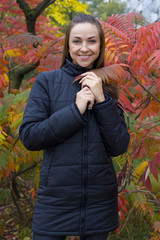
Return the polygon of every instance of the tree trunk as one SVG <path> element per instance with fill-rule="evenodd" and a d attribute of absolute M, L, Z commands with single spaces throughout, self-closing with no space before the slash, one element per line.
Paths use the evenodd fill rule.
<path fill-rule="evenodd" d="M 24 13 L 26 19 L 27 31 L 32 34 L 35 35 L 36 35 L 35 26 L 37 19 L 47 7 L 56 1 L 57 0 L 44 0 L 33 9 L 31 9 L 29 5 L 24 1 L 26 0 L 17 0 L 17 2 Z M 18 89 L 20 86 L 22 81 L 25 74 L 33 70 L 39 65 L 39 60 L 37 63 L 31 66 L 30 64 L 26 66 L 20 68 L 14 71 L 13 78 L 13 86 L 11 87 Z"/>
<path fill-rule="evenodd" d="M 29 64 L 25 66 L 19 68 L 15 70 L 14 69 L 13 77 L 13 81 L 12 88 L 17 89 L 19 89 L 20 86 L 25 74 L 29 73 L 30 72 L 35 69 L 36 69 L 37 66 L 39 66 L 39 61 L 36 62 L 38 63 L 32 64 L 34 65 Z"/>

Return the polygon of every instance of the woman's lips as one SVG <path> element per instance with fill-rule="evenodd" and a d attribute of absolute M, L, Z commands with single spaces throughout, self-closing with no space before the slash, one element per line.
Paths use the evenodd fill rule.
<path fill-rule="evenodd" d="M 87 60 L 92 56 L 90 55 L 78 55 L 78 57 L 82 60 Z"/>

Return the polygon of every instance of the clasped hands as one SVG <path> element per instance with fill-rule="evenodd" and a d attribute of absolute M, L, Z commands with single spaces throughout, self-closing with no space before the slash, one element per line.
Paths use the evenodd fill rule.
<path fill-rule="evenodd" d="M 88 109 L 92 109 L 94 102 L 101 102 L 105 100 L 104 93 L 103 94 L 102 80 L 93 72 L 87 72 L 82 74 L 81 73 L 82 78 L 79 83 L 81 83 L 81 90 L 77 93 L 76 98 L 76 103 L 79 110 L 81 114 L 84 114 L 85 111 L 88 106 Z"/>

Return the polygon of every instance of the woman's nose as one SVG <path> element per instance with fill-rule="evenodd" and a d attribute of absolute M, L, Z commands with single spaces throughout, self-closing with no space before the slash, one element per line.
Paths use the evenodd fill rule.
<path fill-rule="evenodd" d="M 88 50 L 87 43 L 85 42 L 83 42 L 81 47 L 81 51 L 87 51 Z"/>

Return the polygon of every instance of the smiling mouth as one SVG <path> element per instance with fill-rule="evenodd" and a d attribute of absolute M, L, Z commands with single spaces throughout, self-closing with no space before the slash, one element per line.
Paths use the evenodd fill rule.
<path fill-rule="evenodd" d="M 84 59 L 85 60 L 90 58 L 92 56 L 90 55 L 79 55 L 77 56 L 81 59 Z"/>

